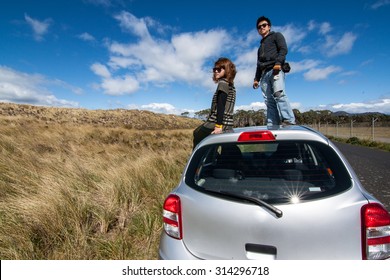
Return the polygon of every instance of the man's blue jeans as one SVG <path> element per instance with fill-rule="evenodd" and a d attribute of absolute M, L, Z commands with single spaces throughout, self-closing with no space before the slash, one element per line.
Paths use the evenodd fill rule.
<path fill-rule="evenodd" d="M 285 121 L 295 125 L 295 117 L 290 105 L 285 89 L 285 73 L 281 70 L 278 75 L 274 76 L 272 69 L 263 74 L 261 78 L 260 83 L 265 102 L 267 109 L 267 125 L 270 126 L 275 125 L 279 125 Z"/>

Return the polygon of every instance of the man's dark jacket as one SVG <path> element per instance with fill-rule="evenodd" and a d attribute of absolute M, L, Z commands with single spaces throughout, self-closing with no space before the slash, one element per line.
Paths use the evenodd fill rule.
<path fill-rule="evenodd" d="M 280 32 L 275 32 L 271 31 L 266 37 L 262 38 L 258 52 L 258 56 L 256 72 L 255 79 L 256 81 L 260 81 L 263 70 L 268 70 L 272 69 L 275 64 L 282 65 L 284 64 L 288 50 L 285 38 Z"/>

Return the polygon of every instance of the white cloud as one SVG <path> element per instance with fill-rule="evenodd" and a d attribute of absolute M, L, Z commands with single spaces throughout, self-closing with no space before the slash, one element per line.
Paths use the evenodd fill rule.
<path fill-rule="evenodd" d="M 44 21 L 40 21 L 36 19 L 31 18 L 29 15 L 25 14 L 25 19 L 28 24 L 29 24 L 33 31 L 34 40 L 41 41 L 43 40 L 43 36 L 47 33 L 49 28 L 52 21 L 51 19 L 45 19 Z"/>
<path fill-rule="evenodd" d="M 193 116 L 195 112 L 195 110 L 189 109 L 179 109 L 168 103 L 151 103 L 149 104 L 143 105 L 139 107 L 134 105 L 129 105 L 128 107 L 133 109 L 137 109 L 148 110 L 156 113 L 169 114 L 180 115 L 185 112 L 189 112 L 189 116 Z"/>
<path fill-rule="evenodd" d="M 327 34 L 328 33 L 332 30 L 332 28 L 330 24 L 331 23 L 325 22 L 321 24 L 319 28 L 319 33 L 323 35 Z"/>
<path fill-rule="evenodd" d="M 242 110 L 247 111 L 252 110 L 256 111 L 261 110 L 266 110 L 266 107 L 265 102 L 253 102 L 248 105 L 243 105 L 237 106 L 235 107 L 235 111 Z M 297 109 L 301 111 L 302 111 L 302 104 L 299 102 L 290 102 L 292 109 Z"/>
<path fill-rule="evenodd" d="M 222 48 L 226 53 L 229 49 L 229 44 L 231 40 L 228 34 L 225 30 L 211 30 L 206 32 L 202 31 L 194 33 L 185 33 L 177 35 L 172 38 L 172 46 L 174 49 L 178 59 L 183 60 L 195 60 L 197 64 L 203 63 L 206 58 L 216 55 L 221 52 Z M 223 44 L 220 42 L 224 42 Z"/>
<path fill-rule="evenodd" d="M 175 107 L 173 105 L 166 103 L 153 103 L 146 105 L 142 105 L 141 108 L 150 110 L 154 111 L 158 111 L 160 112 L 162 111 L 167 112 L 171 112 L 175 110 Z"/>
<path fill-rule="evenodd" d="M 78 38 L 84 41 L 86 41 L 93 42 L 97 40 L 90 34 L 86 32 L 83 33 L 79 35 L 78 34 Z"/>
<path fill-rule="evenodd" d="M 299 109 L 297 110 L 302 111 L 303 106 L 302 105 L 300 102 L 290 102 L 290 105 L 292 109 Z"/>
<path fill-rule="evenodd" d="M 266 108 L 266 106 L 264 102 L 253 102 L 248 105 L 244 105 L 238 106 L 235 107 L 235 111 L 239 110 L 243 110 L 247 111 L 248 110 L 252 110 L 257 111 L 263 109 L 265 110 Z"/>
<path fill-rule="evenodd" d="M 318 34 L 323 35 L 325 35 L 329 33 L 332 29 L 332 27 L 330 23 L 328 22 L 317 23 L 316 21 L 312 20 L 310 20 L 307 25 L 307 30 L 310 31 L 314 31 L 318 30 Z"/>
<path fill-rule="evenodd" d="M 102 78 L 102 83 L 96 87 L 103 90 L 107 94 L 116 96 L 133 93 L 139 89 L 139 82 L 131 76 L 126 74 L 122 76 L 114 77 L 111 74 L 108 68 L 104 64 L 96 63 L 91 66 L 91 69 L 94 73 Z"/>
<path fill-rule="evenodd" d="M 139 84 L 137 80 L 136 80 L 132 77 L 128 75 L 123 75 L 125 76 L 113 78 L 109 77 L 108 78 L 104 78 L 101 84 L 101 88 L 109 95 L 116 95 L 114 96 L 120 95 L 129 94 L 133 93 L 139 89 Z"/>
<path fill-rule="evenodd" d="M 373 59 L 369 59 L 367 60 L 366 60 L 362 62 L 361 62 L 360 66 L 362 67 L 366 67 L 366 66 L 374 63 L 374 60 Z"/>
<path fill-rule="evenodd" d="M 56 98 L 52 92 L 45 87 L 51 85 L 59 86 L 63 88 L 69 89 L 79 94 L 81 90 L 72 87 L 61 81 L 57 80 L 52 81 L 47 79 L 42 75 L 22 73 L 7 67 L 0 66 L 0 101 L 5 102 L 22 103 L 47 106 L 56 106 L 77 107 L 79 103 L 71 101 Z"/>
<path fill-rule="evenodd" d="M 240 65 L 242 66 L 238 66 L 238 70 L 239 69 L 236 75 L 235 82 L 235 84 L 236 88 L 241 87 L 248 87 L 252 88 L 253 83 L 256 69 L 256 65 L 252 66 L 244 65 Z M 241 90 L 237 89 L 238 92 Z"/>
<path fill-rule="evenodd" d="M 119 21 L 121 27 L 125 30 L 133 34 L 142 38 L 143 39 L 150 39 L 150 36 L 147 25 L 147 21 L 143 18 L 139 19 L 132 14 L 124 11 L 119 14 L 113 17 Z"/>
<path fill-rule="evenodd" d="M 256 47 L 254 48 L 252 48 L 240 50 L 239 55 L 234 61 L 236 65 L 245 65 L 253 67 L 256 67 L 257 53 L 258 48 Z"/>
<path fill-rule="evenodd" d="M 353 46 L 353 45 L 357 38 L 357 36 L 351 32 L 347 32 L 340 38 L 335 38 L 331 36 L 326 37 L 327 41 L 325 46 L 326 48 L 325 52 L 330 57 L 338 55 L 345 54 L 350 52 Z"/>
<path fill-rule="evenodd" d="M 381 0 L 377 1 L 371 5 L 371 9 L 378 9 L 384 6 L 390 5 L 390 0 Z"/>
<path fill-rule="evenodd" d="M 276 31 L 281 32 L 284 36 L 288 45 L 289 48 L 294 48 L 294 44 L 295 45 L 299 43 L 307 36 L 307 32 L 304 29 L 297 26 L 293 24 L 289 24 L 281 27 L 273 27 L 274 31 Z"/>
<path fill-rule="evenodd" d="M 321 64 L 321 61 L 310 59 L 307 59 L 297 62 L 290 61 L 291 68 L 291 73 L 295 73 L 309 70 L 314 68 Z"/>
<path fill-rule="evenodd" d="M 139 60 L 132 58 L 117 56 L 116 57 L 115 55 L 110 57 L 110 61 L 108 63 L 109 68 L 114 69 L 112 70 L 124 69 L 138 66 L 142 66 L 141 62 Z"/>
<path fill-rule="evenodd" d="M 310 20 L 307 25 L 307 29 L 310 31 L 311 31 L 317 28 L 317 24 L 314 20 Z"/>
<path fill-rule="evenodd" d="M 322 80 L 327 79 L 329 75 L 333 74 L 333 73 L 341 71 L 341 68 L 336 66 L 327 66 L 329 67 L 321 68 L 313 68 L 308 71 L 309 72 L 304 73 L 304 77 L 306 80 L 313 81 Z"/>
<path fill-rule="evenodd" d="M 91 65 L 92 72 L 103 78 L 100 88 L 107 94 L 127 94 L 133 92 L 142 84 L 146 84 L 152 82 L 157 85 L 161 85 L 171 82 L 185 82 L 191 84 L 203 85 L 209 87 L 211 78 L 208 69 L 213 62 L 209 59 L 218 57 L 222 51 L 228 51 L 231 41 L 229 34 L 224 30 L 213 30 L 188 33 L 181 33 L 172 36 L 170 40 L 157 39 L 151 36 L 149 30 L 149 26 L 157 26 L 161 29 L 161 25 L 149 18 L 138 18 L 127 12 L 123 12 L 115 16 L 123 30 L 135 35 L 137 41 L 129 43 L 117 42 L 112 42 L 107 45 L 110 53 L 110 59 L 105 66 L 100 63 Z M 123 87 L 124 80 L 131 83 L 130 87 Z M 110 81 L 103 79 L 108 77 L 109 73 Z M 117 81 L 120 85 L 114 86 Z M 125 79 L 123 75 L 127 75 Z"/>
<path fill-rule="evenodd" d="M 108 7 L 112 5 L 111 1 L 113 0 L 82 0 L 84 1 L 88 3 L 89 3 L 99 6 L 103 6 Z"/>
<path fill-rule="evenodd" d="M 298 40 L 298 46 L 294 49 L 305 54 L 309 54 L 314 52 L 319 51 L 327 57 L 331 57 L 339 55 L 348 54 L 352 49 L 356 40 L 357 40 L 357 35 L 352 32 L 346 32 L 341 35 L 331 31 L 334 29 L 330 23 L 326 22 L 318 23 L 313 20 L 310 20 L 306 27 L 308 32 L 316 32 L 318 37 L 316 39 L 312 37 L 310 42 L 303 44 Z"/>
<path fill-rule="evenodd" d="M 104 78 L 109 78 L 111 77 L 111 73 L 110 72 L 106 66 L 100 63 L 95 63 L 91 66 L 91 70 L 97 75 Z"/>
<path fill-rule="evenodd" d="M 130 110 L 136 109 L 139 110 L 146 110 L 151 111 L 156 113 L 167 114 L 181 115 L 183 113 L 189 113 L 188 116 L 193 117 L 195 112 L 195 110 L 191 109 L 183 109 L 177 108 L 174 106 L 168 103 L 149 103 L 151 104 L 146 104 L 140 106 L 136 104 L 130 104 L 125 107 Z"/>
<path fill-rule="evenodd" d="M 332 111 L 345 111 L 349 113 L 357 113 L 374 112 L 378 112 L 388 114 L 390 114 L 390 98 L 384 98 L 382 99 L 375 100 L 371 100 L 364 102 L 356 102 L 344 104 L 342 104 L 324 105 L 323 108 L 326 108 Z"/>

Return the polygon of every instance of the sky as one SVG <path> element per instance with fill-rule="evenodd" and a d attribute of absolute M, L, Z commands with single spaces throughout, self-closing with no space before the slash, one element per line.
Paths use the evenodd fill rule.
<path fill-rule="evenodd" d="M 286 91 L 292 107 L 302 112 L 316 110 L 346 111 L 350 113 L 375 112 L 390 114 L 390 0 L 331 0 L 325 1 L 283 0 L 275 1 L 243 0 L 239 1 L 201 0 L 193 1 L 171 0 L 2 0 L 0 12 L 0 101 L 41 106 L 94 109 L 137 109 L 169 114 L 191 114 L 209 108 L 216 86 L 212 79 L 212 68 L 217 58 L 226 57 L 233 61 L 237 69 L 235 84 L 237 92 L 235 110 L 253 110 L 266 109 L 260 89 L 254 90 L 252 84 L 256 68 L 257 52 L 261 38 L 256 29 L 256 19 L 262 15 L 270 18 L 272 25 L 271 30 L 284 33 L 288 46 L 287 60 L 293 69 L 286 76 Z"/>

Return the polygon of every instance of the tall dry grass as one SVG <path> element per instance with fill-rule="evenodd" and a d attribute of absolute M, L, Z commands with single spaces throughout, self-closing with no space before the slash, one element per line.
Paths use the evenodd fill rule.
<path fill-rule="evenodd" d="M 160 130 L 150 130 L 144 131 L 115 127 L 95 127 L 91 125 L 48 124 L 27 119 L 8 119 L 0 118 L 0 259 L 156 259 L 157 255 L 159 236 L 162 229 L 161 214 L 162 204 L 169 191 L 178 183 L 180 176 L 191 150 L 192 140 L 192 129 Z"/>

